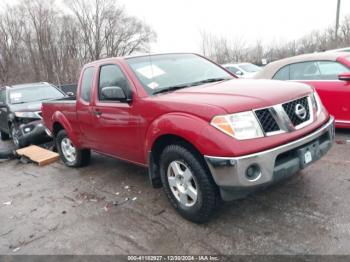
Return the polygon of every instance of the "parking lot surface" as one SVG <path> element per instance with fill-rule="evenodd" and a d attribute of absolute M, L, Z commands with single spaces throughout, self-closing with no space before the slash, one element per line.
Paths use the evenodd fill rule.
<path fill-rule="evenodd" d="M 66 168 L 61 161 L 45 167 L 39 167 L 33 164 L 24 164 L 16 160 L 0 162 L 0 254 L 202 254 L 350 254 L 350 140 L 350 132 L 338 131 L 334 147 L 324 158 L 283 183 L 269 188 L 250 196 L 246 199 L 225 204 L 211 222 L 203 225 L 197 225 L 183 219 L 173 210 L 161 189 L 154 189 L 150 186 L 146 170 L 142 168 L 94 153 L 90 167 L 79 169 Z M 10 148 L 12 144 L 1 142 L 0 149 Z"/>

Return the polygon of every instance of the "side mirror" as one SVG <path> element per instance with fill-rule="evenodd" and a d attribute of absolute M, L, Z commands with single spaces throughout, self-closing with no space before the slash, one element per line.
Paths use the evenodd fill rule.
<path fill-rule="evenodd" d="M 346 72 L 344 73 L 340 73 L 342 74 L 338 75 L 338 79 L 342 81 L 350 81 L 350 72 Z"/>
<path fill-rule="evenodd" d="M 127 96 L 122 88 L 117 86 L 114 86 L 110 87 L 106 87 L 102 88 L 102 95 L 105 100 L 118 101 L 130 101 L 131 99 L 127 97 Z"/>
<path fill-rule="evenodd" d="M 75 96 L 73 92 L 66 92 L 66 95 L 70 97 L 74 97 Z"/>
<path fill-rule="evenodd" d="M 238 76 L 242 76 L 243 74 L 243 72 L 241 71 L 237 71 L 235 74 Z"/>

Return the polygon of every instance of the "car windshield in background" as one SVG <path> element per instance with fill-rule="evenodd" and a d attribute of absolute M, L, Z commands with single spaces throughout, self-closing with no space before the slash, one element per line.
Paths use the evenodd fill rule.
<path fill-rule="evenodd" d="M 197 55 L 191 54 L 167 54 L 165 55 L 157 55 L 129 58 L 126 60 L 144 87 L 148 94 L 154 94 L 197 85 L 206 83 L 222 81 L 234 78 L 231 75 L 221 68 L 213 63 Z"/>
<path fill-rule="evenodd" d="M 254 73 L 260 71 L 261 69 L 261 68 L 253 64 L 240 64 L 239 67 L 245 71 L 250 73 Z"/>
<path fill-rule="evenodd" d="M 13 104 L 18 104 L 36 102 L 54 99 L 63 98 L 64 96 L 63 94 L 54 87 L 50 85 L 45 85 L 47 86 L 35 86 L 23 88 L 16 88 L 12 90 L 11 89 L 9 94 L 10 98 L 10 103 Z"/>

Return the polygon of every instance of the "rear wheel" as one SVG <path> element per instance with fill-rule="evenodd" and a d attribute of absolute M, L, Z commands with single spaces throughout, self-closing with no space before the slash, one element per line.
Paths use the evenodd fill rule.
<path fill-rule="evenodd" d="M 68 136 L 65 130 L 60 130 L 56 137 L 56 147 L 64 163 L 69 167 L 82 167 L 88 165 L 90 161 L 91 155 L 90 150 L 86 149 L 77 149 L 76 147 Z"/>
<path fill-rule="evenodd" d="M 10 137 L 9 134 L 6 133 L 1 131 L 0 134 L 2 142 L 3 141 L 9 140 Z"/>
<path fill-rule="evenodd" d="M 165 191 L 174 208 L 185 218 L 196 223 L 202 223 L 209 220 L 221 202 L 218 188 L 212 179 L 208 169 L 198 156 L 183 146 L 177 145 L 170 145 L 165 148 L 161 156 L 160 165 L 160 172 L 163 185 Z"/>

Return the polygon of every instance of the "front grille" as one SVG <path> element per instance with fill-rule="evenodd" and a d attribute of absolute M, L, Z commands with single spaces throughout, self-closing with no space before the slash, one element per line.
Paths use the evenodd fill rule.
<path fill-rule="evenodd" d="M 262 109 L 260 110 L 256 110 L 255 113 L 265 133 L 279 131 L 280 129 L 277 123 L 269 110 L 270 109 Z"/>
<path fill-rule="evenodd" d="M 282 105 L 289 118 L 295 127 L 296 126 L 297 126 L 309 120 L 310 120 L 310 110 L 308 101 L 307 97 L 304 97 L 284 104 Z M 306 112 L 306 117 L 303 119 L 300 118 L 296 113 L 296 107 L 299 103 L 301 105 L 305 108 Z"/>

